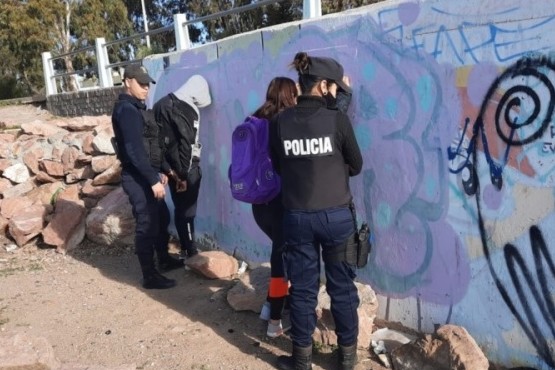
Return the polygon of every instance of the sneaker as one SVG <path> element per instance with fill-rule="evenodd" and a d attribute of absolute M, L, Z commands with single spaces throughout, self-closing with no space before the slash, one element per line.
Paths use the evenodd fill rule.
<path fill-rule="evenodd" d="M 176 281 L 172 279 L 167 278 L 161 274 L 157 271 L 154 271 L 148 276 L 144 278 L 142 284 L 143 288 L 148 289 L 166 289 L 174 287 L 176 285 Z"/>
<path fill-rule="evenodd" d="M 290 329 L 290 327 L 288 327 L 284 328 L 282 325 L 282 321 L 280 320 L 278 324 L 274 324 L 270 321 L 268 322 L 268 326 L 266 335 L 271 338 L 276 338 L 281 335 L 285 333 L 286 331 Z"/>
<path fill-rule="evenodd" d="M 168 257 L 159 263 L 159 267 L 160 271 L 165 272 L 167 272 L 176 269 L 182 268 L 184 265 L 184 261 L 180 259 L 176 259 L 172 257 Z"/>
<path fill-rule="evenodd" d="M 266 321 L 270 320 L 270 303 L 266 301 L 263 305 L 260 314 L 259 318 Z"/>

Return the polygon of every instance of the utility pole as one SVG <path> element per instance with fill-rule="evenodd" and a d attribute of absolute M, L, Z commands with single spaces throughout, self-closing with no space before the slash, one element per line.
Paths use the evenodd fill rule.
<path fill-rule="evenodd" d="M 147 16 L 146 17 L 146 12 L 144 0 L 141 0 L 142 12 L 143 15 L 144 29 L 145 32 L 149 32 Z M 147 48 L 151 49 L 150 48 L 150 39 L 149 35 L 146 35 L 146 40 Z"/>

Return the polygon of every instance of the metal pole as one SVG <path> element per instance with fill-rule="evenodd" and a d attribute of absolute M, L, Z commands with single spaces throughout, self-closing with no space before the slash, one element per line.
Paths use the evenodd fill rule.
<path fill-rule="evenodd" d="M 174 32 L 175 36 L 176 50 L 186 50 L 190 48 L 190 39 L 188 30 L 188 26 L 183 25 L 187 20 L 186 14 L 174 14 L 173 18 L 174 20 Z"/>
<path fill-rule="evenodd" d="M 323 16 L 322 15 L 321 4 L 321 0 L 304 0 L 303 3 L 303 19 L 309 19 L 319 17 Z"/>
<path fill-rule="evenodd" d="M 56 82 L 53 78 L 53 66 L 50 52 L 43 52 L 42 54 L 43 72 L 45 84 L 46 96 L 52 95 L 57 93 Z"/>
<path fill-rule="evenodd" d="M 109 63 L 109 60 L 105 44 L 105 38 L 97 38 L 95 41 L 97 62 L 98 70 L 99 84 L 101 88 L 106 88 L 113 87 L 112 69 L 108 67 Z"/>
<path fill-rule="evenodd" d="M 149 32 L 148 25 L 148 21 L 147 19 L 145 5 L 144 0 L 141 0 L 142 12 L 143 15 L 144 29 L 145 32 Z M 147 48 L 151 49 L 150 48 L 150 39 L 149 35 L 146 35 L 146 40 Z"/>

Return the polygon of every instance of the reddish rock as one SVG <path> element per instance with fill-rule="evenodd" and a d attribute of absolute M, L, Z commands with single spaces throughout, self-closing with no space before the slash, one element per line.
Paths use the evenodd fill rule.
<path fill-rule="evenodd" d="M 55 182 L 43 184 L 32 190 L 25 196 L 34 202 L 35 204 L 50 205 L 54 203 L 55 199 L 58 195 L 64 188 L 64 184 L 59 181 L 55 181 Z"/>
<path fill-rule="evenodd" d="M 61 158 L 61 162 L 63 166 L 64 174 L 68 174 L 69 173 L 74 169 L 75 165 L 75 164 L 80 153 L 78 149 L 74 147 L 70 146 L 72 147 L 66 147 L 63 152 Z"/>
<path fill-rule="evenodd" d="M 34 146 L 23 154 L 23 162 L 29 169 L 33 174 L 37 174 L 40 170 L 39 169 L 39 163 L 42 159 L 44 155 L 44 149 L 39 146 Z"/>
<path fill-rule="evenodd" d="M 0 338 L 0 363 L 4 369 L 58 369 L 62 368 L 62 364 L 55 356 L 54 350 L 52 346 L 46 338 L 32 336 L 24 333 L 8 332 L 2 332 Z"/>
<path fill-rule="evenodd" d="M 57 143 L 58 144 L 54 145 L 53 146 L 50 159 L 49 160 L 56 162 L 61 162 L 61 159 L 63 152 L 67 146 L 68 145 Z"/>
<path fill-rule="evenodd" d="M 62 163 L 51 160 L 44 160 L 40 162 L 40 164 L 39 168 L 44 171 L 49 175 L 53 177 L 63 177 L 64 175 L 64 168 L 62 164 Z"/>
<path fill-rule="evenodd" d="M 12 198 L 3 199 L 3 200 L 0 206 L 0 213 L 4 218 L 9 219 L 20 210 L 29 207 L 35 202 L 27 197 L 14 197 Z"/>
<path fill-rule="evenodd" d="M 0 158 L 6 158 L 4 159 L 13 158 L 12 151 L 12 143 L 9 143 L 0 141 Z"/>
<path fill-rule="evenodd" d="M 3 238 L 7 236 L 8 226 L 9 221 L 5 218 L 2 216 L 0 216 L 0 236 Z"/>
<path fill-rule="evenodd" d="M 105 196 L 118 187 L 114 185 L 103 185 L 95 186 L 92 184 L 92 180 L 87 180 L 83 185 L 81 191 L 83 195 L 88 197 L 95 198 L 101 198 Z"/>
<path fill-rule="evenodd" d="M 114 148 L 111 142 L 111 138 L 113 138 L 114 134 L 113 129 L 111 125 L 106 125 L 95 130 L 96 135 L 93 140 L 92 144 L 95 150 L 101 153 L 108 154 L 115 154 Z"/>
<path fill-rule="evenodd" d="M 56 200 L 53 217 L 46 228 L 42 232 L 44 242 L 49 245 L 56 246 L 58 251 L 64 253 L 76 247 L 83 239 L 85 235 L 85 218 L 87 211 L 83 201 L 79 199 L 79 186 L 73 185 L 62 191 Z"/>
<path fill-rule="evenodd" d="M 16 197 L 21 196 L 26 194 L 35 188 L 35 183 L 31 180 L 28 181 L 11 187 L 10 187 L 2 192 L 2 197 L 3 195 L 4 199 Z"/>
<path fill-rule="evenodd" d="M 116 156 L 114 155 L 103 155 L 99 156 L 93 157 L 92 162 L 91 161 L 92 168 L 95 173 L 101 173 L 105 171 L 115 164 L 117 160 Z"/>
<path fill-rule="evenodd" d="M 222 251 L 209 251 L 207 252 L 202 252 L 185 261 L 185 264 L 193 270 L 211 279 L 221 279 L 230 278 L 237 273 L 238 267 L 238 263 L 236 259 Z"/>
<path fill-rule="evenodd" d="M 119 184 L 121 181 L 121 165 L 119 161 L 116 161 L 112 166 L 102 173 L 97 176 L 93 179 L 93 185 L 98 186 L 98 185 L 115 184 Z"/>
<path fill-rule="evenodd" d="M 3 172 L 13 164 L 13 160 L 9 159 L 2 159 L 4 158 L 0 159 L 0 172 Z"/>
<path fill-rule="evenodd" d="M 35 121 L 21 124 L 21 129 L 25 134 L 36 135 L 40 136 L 47 137 L 53 136 L 61 132 L 67 132 L 67 131 L 56 126 L 42 121 L 37 120 Z"/>
<path fill-rule="evenodd" d="M 12 143 L 16 140 L 16 136 L 15 134 L 7 133 L 0 133 L 0 142 L 11 143 Z"/>
<path fill-rule="evenodd" d="M 37 182 L 42 183 L 53 183 L 58 181 L 59 180 L 49 175 L 46 172 L 40 171 L 36 174 L 35 180 L 36 179 Z"/>
<path fill-rule="evenodd" d="M 415 340 L 401 346 L 392 351 L 391 355 L 393 366 L 396 370 L 489 370 L 489 362 L 474 340 L 464 328 L 453 325 L 444 325 L 438 329 L 436 333 Z"/>
<path fill-rule="evenodd" d="M 95 154 L 96 151 L 95 150 L 93 146 L 94 135 L 91 133 L 90 133 L 84 137 L 83 140 L 82 147 L 82 151 L 86 154 Z"/>
<path fill-rule="evenodd" d="M 102 126 L 107 124 L 111 124 L 111 117 L 106 115 L 101 116 L 90 116 L 74 117 L 69 119 L 59 120 L 52 123 L 57 126 L 66 129 L 70 131 L 90 131 L 94 129 L 99 126 Z"/>
<path fill-rule="evenodd" d="M 89 165 L 79 168 L 72 169 L 66 176 L 66 183 L 71 184 L 75 183 L 81 181 L 79 180 L 93 179 L 96 174 L 95 173 L 92 169 L 90 165 Z"/>
<path fill-rule="evenodd" d="M 78 164 L 76 165 L 86 165 L 91 164 L 93 156 L 81 153 L 77 159 L 76 163 Z"/>
<path fill-rule="evenodd" d="M 4 192 L 5 191 L 13 186 L 13 185 L 10 180 L 4 178 L 0 178 L 0 194 L 3 194 Z"/>
<path fill-rule="evenodd" d="M 41 205 L 33 205 L 21 210 L 14 215 L 9 221 L 8 227 L 9 229 L 9 233 L 16 242 L 16 244 L 20 247 L 24 245 L 30 240 L 40 234 L 44 226 L 44 218 L 47 213 L 47 209 Z"/>

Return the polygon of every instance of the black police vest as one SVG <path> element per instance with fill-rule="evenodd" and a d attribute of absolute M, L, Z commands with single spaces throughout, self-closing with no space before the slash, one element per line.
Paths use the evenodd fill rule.
<path fill-rule="evenodd" d="M 151 166 L 160 170 L 163 159 L 164 153 L 164 134 L 163 136 L 161 125 L 156 121 L 154 113 L 152 110 L 141 110 L 144 122 L 143 139 L 144 146 L 150 161 Z"/>
<path fill-rule="evenodd" d="M 277 118 L 279 140 L 281 145 L 280 157 L 282 184 L 282 197 L 285 208 L 290 209 L 317 210 L 346 205 L 352 200 L 348 184 L 349 179 L 347 166 L 345 163 L 341 149 L 342 142 L 337 133 L 337 111 L 324 108 L 318 109 L 314 114 L 302 119 L 298 117 L 294 108 L 290 108 L 281 113 Z"/>

